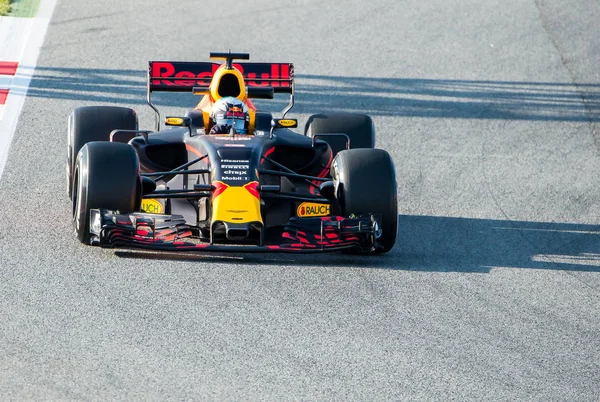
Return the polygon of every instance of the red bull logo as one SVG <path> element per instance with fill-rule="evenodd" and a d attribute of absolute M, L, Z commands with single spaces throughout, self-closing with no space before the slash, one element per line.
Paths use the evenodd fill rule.
<path fill-rule="evenodd" d="M 210 85 L 212 79 L 220 64 L 209 62 L 200 62 L 196 63 L 184 62 L 152 61 L 150 63 L 151 89 L 176 86 L 178 87 L 195 86 L 205 86 Z M 288 63 L 234 63 L 233 67 L 240 71 L 247 80 L 247 86 L 259 86 L 290 87 L 290 82 L 280 80 L 293 79 L 294 74 L 293 65 Z M 268 80 L 273 78 L 273 82 Z"/>
<path fill-rule="evenodd" d="M 240 118 L 242 119 L 246 117 L 242 108 L 237 106 L 232 106 L 227 110 L 226 114 L 226 118 Z"/>

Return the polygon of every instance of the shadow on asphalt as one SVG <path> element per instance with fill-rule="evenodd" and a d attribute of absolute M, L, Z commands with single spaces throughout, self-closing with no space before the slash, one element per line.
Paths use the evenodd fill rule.
<path fill-rule="evenodd" d="M 400 233 L 394 252 L 397 258 L 396 269 L 413 269 L 427 271 L 487 272 L 494 267 L 503 267 L 600 272 L 600 225 L 592 225 L 462 218 L 423 216 L 399 216 Z"/>
<path fill-rule="evenodd" d="M 300 266 L 317 268 L 326 267 L 402 270 L 432 272 L 460 272 L 487 273 L 496 267 L 593 272 L 600 272 L 600 225 L 571 224 L 442 217 L 400 215 L 399 220 L 399 234 L 395 248 L 387 254 L 371 256 L 346 255 L 342 253 L 307 254 L 230 254 L 170 253 L 122 250 L 114 252 L 119 257 L 174 261 L 232 263 L 281 266 L 286 267 Z"/>
<path fill-rule="evenodd" d="M 295 112 L 309 114 L 337 111 L 362 112 L 377 116 L 485 119 L 572 121 L 600 122 L 600 84 L 588 83 L 528 82 L 507 81 L 383 78 L 296 74 L 296 101 Z M 29 88 L 28 96 L 58 99 L 79 100 L 87 104 L 94 102 L 132 106 L 146 104 L 146 70 L 125 70 L 38 67 Z M 153 94 L 153 99 L 158 106 L 189 108 L 197 104 L 198 98 L 190 94 L 164 94 Z M 283 95 L 275 104 L 257 100 L 257 105 L 260 109 L 278 112 L 288 99 Z"/>

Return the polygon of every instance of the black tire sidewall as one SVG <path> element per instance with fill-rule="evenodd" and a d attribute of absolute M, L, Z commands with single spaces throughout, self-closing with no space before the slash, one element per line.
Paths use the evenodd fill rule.
<path fill-rule="evenodd" d="M 336 195 L 341 212 L 343 216 L 371 214 L 382 216 L 380 221 L 382 236 L 377 240 L 381 247 L 374 252 L 387 252 L 394 246 L 396 239 L 398 222 L 397 185 L 394 165 L 390 155 L 385 150 L 377 149 L 354 149 L 339 152 L 332 164 L 332 175 L 336 188 Z"/>
<path fill-rule="evenodd" d="M 90 237 L 89 222 L 89 209 L 87 209 L 87 193 L 88 185 L 87 174 L 88 170 L 87 165 L 87 152 L 83 152 L 78 155 L 75 165 L 73 176 L 73 190 L 72 194 L 73 216 L 73 229 L 79 241 L 83 243 L 87 243 Z"/>
<path fill-rule="evenodd" d="M 139 211 L 141 202 L 141 178 L 139 172 L 139 161 L 135 150 L 128 144 L 105 142 L 91 142 L 84 145 L 78 154 L 74 169 L 73 183 L 74 189 L 72 201 L 73 211 L 73 228 L 78 239 L 82 243 L 89 244 L 90 236 L 90 209 L 103 209 L 119 211 L 121 213 L 128 213 Z"/>

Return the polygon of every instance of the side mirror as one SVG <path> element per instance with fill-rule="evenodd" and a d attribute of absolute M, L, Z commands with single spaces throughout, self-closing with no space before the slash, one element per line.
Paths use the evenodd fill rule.
<path fill-rule="evenodd" d="M 274 97 L 274 88 L 272 87 L 257 87 L 249 86 L 251 87 L 246 87 L 246 91 L 248 95 L 248 97 L 252 98 L 261 99 L 273 99 Z"/>
<path fill-rule="evenodd" d="M 169 126 L 173 126 L 188 127 L 191 125 L 191 118 L 187 116 L 183 117 L 166 117 L 165 120 L 165 125 Z"/>
<path fill-rule="evenodd" d="M 142 176 L 142 195 L 144 195 L 152 193 L 155 191 L 157 186 L 155 181 L 149 177 L 145 176 Z"/>
<path fill-rule="evenodd" d="M 325 181 L 320 184 L 319 189 L 320 194 L 324 197 L 332 201 L 335 197 L 335 185 L 333 181 Z"/>

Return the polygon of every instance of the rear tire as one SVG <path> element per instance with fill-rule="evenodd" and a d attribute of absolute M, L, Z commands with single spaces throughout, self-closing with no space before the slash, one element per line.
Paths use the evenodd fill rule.
<path fill-rule="evenodd" d="M 367 148 L 374 148 L 375 144 L 375 133 L 373 121 L 370 116 L 362 114 L 339 112 L 338 113 L 318 114 L 310 116 L 305 126 L 305 135 L 312 137 L 324 134 L 342 133 L 347 135 L 350 141 L 350 149 Z M 341 136 L 319 136 L 318 138 L 328 143 L 332 149 L 334 156 L 340 151 L 346 149 L 346 139 Z"/>
<path fill-rule="evenodd" d="M 398 220 L 397 193 L 397 185 L 394 164 L 388 152 L 380 149 L 353 149 L 340 151 L 332 163 L 332 175 L 336 188 L 336 197 L 338 201 L 342 216 L 373 214 L 381 216 L 380 223 L 381 235 L 378 239 L 379 247 L 373 253 L 385 253 L 392 249 L 396 241 Z"/>
<path fill-rule="evenodd" d="M 72 195 L 73 227 L 78 240 L 85 244 L 89 244 L 90 236 L 90 210 L 99 208 L 119 211 L 124 214 L 139 211 L 141 203 L 141 178 L 139 174 L 139 163 L 137 154 L 132 146 L 123 143 L 101 142 L 91 142 L 84 145 L 78 153 L 74 169 Z"/>
<path fill-rule="evenodd" d="M 134 110 L 129 108 L 109 106 L 90 106 L 76 108 L 69 117 L 68 124 L 67 165 L 67 184 L 68 194 L 71 199 L 72 193 L 72 185 L 73 173 L 75 161 L 79 151 L 86 143 L 94 141 L 110 141 L 110 134 L 114 129 L 137 130 L 138 126 L 138 121 L 137 116 Z"/>

